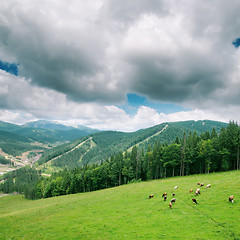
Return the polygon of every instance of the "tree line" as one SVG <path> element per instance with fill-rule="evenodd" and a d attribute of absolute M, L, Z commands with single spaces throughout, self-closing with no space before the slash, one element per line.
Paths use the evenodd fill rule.
<path fill-rule="evenodd" d="M 27 191 L 26 197 L 31 199 L 38 198 L 46 198 L 61 195 L 98 190 L 138 181 L 145 181 L 153 179 L 157 179 L 175 176 L 179 176 L 233 170 L 239 169 L 239 156 L 240 134 L 240 128 L 236 122 L 231 121 L 226 128 L 222 128 L 219 134 L 213 127 L 212 133 L 206 132 L 200 135 L 195 132 L 184 133 L 182 137 L 177 137 L 172 144 L 162 143 L 156 140 L 153 146 L 149 144 L 146 150 L 135 145 L 131 151 L 120 152 L 114 156 L 98 164 L 85 165 L 84 167 L 79 167 L 72 169 L 65 169 L 54 173 L 50 178 L 39 178 L 31 189 Z M 6 184 L 6 182 L 2 186 Z"/>
<path fill-rule="evenodd" d="M 26 198 L 30 199 L 34 199 L 36 198 L 35 193 L 36 184 L 43 179 L 41 177 L 41 172 L 36 170 L 35 168 L 28 166 L 27 166 L 11 172 L 9 172 L 2 177 L 3 180 L 4 178 L 4 184 L 3 182 L 0 186 L 0 191 L 7 193 L 18 192 L 16 193 L 24 194 Z"/>

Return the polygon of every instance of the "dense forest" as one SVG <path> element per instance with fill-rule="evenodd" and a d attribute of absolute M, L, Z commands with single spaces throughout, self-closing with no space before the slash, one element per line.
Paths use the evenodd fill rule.
<path fill-rule="evenodd" d="M 1 155 L 0 156 L 0 164 L 2 164 L 7 165 L 5 164 L 11 165 L 15 165 L 10 161 L 12 160 L 7 159 Z"/>
<path fill-rule="evenodd" d="M 5 179 L 4 183 L 0 185 L 0 191 L 7 193 L 18 192 L 16 193 L 24 194 L 26 198 L 30 199 L 34 199 L 35 197 L 34 193 L 36 190 L 35 191 L 36 185 L 36 183 L 42 180 L 41 176 L 41 172 L 38 171 L 34 168 L 29 167 L 31 166 L 27 166 L 8 173 L 3 176 L 3 179 Z"/>
<path fill-rule="evenodd" d="M 196 131 L 197 135 L 199 135 L 207 131 L 211 132 L 214 127 L 219 134 L 222 127 L 227 127 L 226 123 L 205 120 L 203 121 L 188 121 L 168 123 L 163 123 L 146 129 L 142 129 L 135 132 L 104 131 L 92 134 L 87 137 L 74 141 L 78 144 L 83 143 L 80 147 L 68 153 L 67 152 L 74 147 L 74 142 L 68 143 L 45 151 L 38 163 L 41 165 L 51 161 L 44 167 L 51 167 L 51 169 L 59 170 L 59 168 L 68 168 L 79 167 L 95 163 L 99 164 L 112 156 L 117 155 L 119 151 L 125 152 L 127 150 L 131 150 L 134 145 L 144 149 L 144 153 L 147 149 L 149 144 L 154 146 L 155 142 L 158 142 L 170 144 L 176 140 L 176 136 L 182 137 L 185 131 L 186 134 Z"/>
<path fill-rule="evenodd" d="M 156 141 L 153 145 L 149 144 L 146 150 L 135 145 L 130 151 L 120 152 L 114 156 L 114 155 L 99 164 L 93 164 L 71 169 L 65 169 L 54 173 L 50 178 L 42 178 L 38 172 L 30 168 L 26 170 L 32 173 L 27 175 L 35 174 L 27 179 L 34 179 L 31 183 L 31 187 L 26 191 L 22 191 L 28 199 L 43 198 L 74 193 L 90 191 L 117 186 L 131 182 L 163 178 L 175 176 L 181 176 L 193 174 L 206 173 L 239 169 L 240 126 L 232 120 L 226 128 L 221 128 L 219 135 L 214 127 L 211 132 L 206 132 L 199 135 L 195 131 L 176 138 L 174 142 L 170 144 Z M 18 183 L 16 174 L 12 173 L 5 177 L 6 181 L 1 186 L 2 191 L 5 191 L 7 185 L 10 181 L 12 186 L 11 190 L 18 191 L 18 187 L 14 187 L 14 181 Z"/>

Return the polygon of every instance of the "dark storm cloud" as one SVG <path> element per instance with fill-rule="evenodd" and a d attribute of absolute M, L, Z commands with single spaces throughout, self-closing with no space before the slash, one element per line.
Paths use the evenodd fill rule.
<path fill-rule="evenodd" d="M 149 0 L 130 1 L 124 0 L 120 2 L 116 0 L 110 1 L 93 0 L 89 1 L 26 1 L 9 0 L 2 3 L 0 13 L 0 60 L 19 63 L 19 73 L 34 85 L 42 86 L 56 91 L 65 94 L 68 99 L 81 102 L 98 102 L 106 104 L 114 104 L 125 100 L 127 92 L 138 93 L 151 99 L 189 105 L 193 107 L 209 107 L 220 104 L 238 104 L 238 96 L 231 94 L 233 89 L 237 86 L 236 80 L 239 76 L 239 48 L 234 48 L 232 44 L 237 45 L 237 41 L 233 42 L 239 32 L 240 16 L 240 3 L 236 0 L 228 2 L 221 0 L 208 1 L 204 0 L 198 1 Z M 223 101 L 218 92 L 227 97 Z M 205 102 L 206 98 L 211 102 L 211 106 Z"/>
<path fill-rule="evenodd" d="M 13 55 L 20 64 L 20 74 L 31 79 L 33 83 L 59 91 L 66 94 L 70 98 L 80 101 L 98 101 L 119 100 L 120 96 L 111 78 L 114 78 L 109 71 L 107 67 L 106 50 L 109 44 L 107 37 L 107 30 L 102 28 L 102 21 L 99 17 L 101 6 L 99 1 L 80 3 L 76 1 L 71 1 L 67 4 L 61 3 L 43 1 L 38 7 L 34 3 L 40 4 L 35 1 L 23 1 L 13 6 L 16 1 L 10 1 L 3 5 L 0 17 L 3 20 L 1 29 L 3 33 L 0 38 L 1 40 L 1 47 Z"/>
<path fill-rule="evenodd" d="M 233 94 L 231 86 L 235 85 L 233 75 L 239 75 L 239 52 L 234 49 L 231 44 L 233 36 L 235 35 L 240 23 L 240 3 L 237 1 L 232 1 L 229 5 L 222 1 L 219 2 L 215 1 L 211 2 L 201 1 L 182 6 L 180 0 L 180 4 L 176 4 L 172 9 L 176 17 L 163 16 L 158 14 L 144 15 L 135 22 L 127 33 L 125 40 L 125 45 L 124 58 L 132 65 L 132 87 L 136 92 L 149 97 L 151 99 L 168 102 L 183 103 L 195 107 L 199 107 L 210 108 L 216 106 L 227 104 L 238 105 L 239 101 L 237 94 Z M 222 98 L 219 94 L 220 91 L 227 98 Z M 227 8 L 228 12 L 224 12 Z"/>
<path fill-rule="evenodd" d="M 207 97 L 211 97 L 211 94 L 217 89 L 225 88 L 226 82 L 225 82 L 228 76 L 227 73 L 231 68 L 231 62 L 225 61 L 221 57 L 217 60 L 215 55 L 211 56 L 211 52 L 205 55 L 194 55 L 194 50 L 191 52 L 182 52 L 176 55 L 171 61 L 167 61 L 160 59 L 142 61 L 140 62 L 138 56 L 133 60 L 131 57 L 131 62 L 134 66 L 135 71 L 134 76 L 135 81 L 133 83 L 136 91 L 147 96 L 152 99 L 168 102 L 181 102 L 189 100 L 203 100 Z"/>

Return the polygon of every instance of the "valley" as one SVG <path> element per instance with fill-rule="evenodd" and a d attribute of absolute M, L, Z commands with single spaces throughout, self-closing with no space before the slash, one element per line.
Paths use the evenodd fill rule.
<path fill-rule="evenodd" d="M 6 153 L 1 150 L 3 149 L 0 149 L 0 155 L 11 162 L 11 164 L 0 164 L 0 175 L 2 175 L 7 172 L 16 170 L 22 167 L 36 163 L 40 158 L 42 156 L 43 150 L 35 150 L 24 152 L 19 156 L 14 156 Z"/>
<path fill-rule="evenodd" d="M 2 163 L 0 160 L 0 176 L 7 172 L 15 170 L 28 165 L 32 165 L 38 162 L 44 152 L 66 143 L 69 143 L 75 140 L 90 134 L 94 132 L 98 132 L 98 130 L 89 128 L 82 126 L 78 126 L 74 127 L 68 126 L 63 125 L 56 122 L 52 122 L 40 120 L 41 121 L 31 122 L 24 125 L 17 125 L 10 123 L 0 121 L 0 158 L 2 159 Z M 72 151 L 78 147 L 68 150 Z"/>

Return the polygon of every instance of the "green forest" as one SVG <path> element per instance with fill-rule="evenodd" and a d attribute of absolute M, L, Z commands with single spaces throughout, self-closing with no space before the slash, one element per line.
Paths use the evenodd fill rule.
<path fill-rule="evenodd" d="M 52 169 L 59 170 L 59 168 L 72 168 L 95 163 L 99 164 L 112 156 L 116 155 L 121 151 L 123 152 L 131 150 L 133 146 L 137 145 L 138 148 L 143 149 L 145 153 L 149 145 L 154 146 L 155 142 L 160 142 L 163 144 L 170 144 L 174 142 L 177 136 L 182 137 L 184 133 L 187 134 L 194 131 L 198 135 L 207 131 L 211 132 L 214 127 L 219 134 L 222 127 L 227 127 L 226 123 L 204 120 L 206 121 L 189 121 L 160 124 L 146 129 L 142 129 L 135 132 L 127 132 L 107 131 L 99 132 L 77 140 L 73 142 L 64 144 L 46 151 L 38 162 L 41 165 L 51 161 L 46 167 L 51 166 Z M 66 153 L 70 150 L 82 142 L 86 142 L 77 149 L 75 149 L 70 153 Z M 58 157 L 58 158 L 53 160 L 52 159 Z M 89 141 L 85 140 L 89 139 Z"/>
<path fill-rule="evenodd" d="M 235 170 L 239 169 L 240 126 L 233 121 L 231 121 L 226 128 L 222 127 L 219 134 L 214 127 L 211 132 L 208 131 L 199 135 L 195 132 L 184 133 L 182 137 L 178 137 L 170 144 L 156 141 L 153 145 L 149 144 L 146 150 L 142 147 L 134 146 L 131 151 L 120 152 L 110 157 L 98 164 L 88 164 L 84 166 L 71 169 L 66 169 L 53 173 L 51 177 L 43 178 L 39 172 L 32 168 L 20 169 L 16 171 L 9 173 L 4 176 L 5 181 L 1 186 L 2 192 L 9 192 L 16 191 L 20 193 L 24 193 L 26 198 L 32 199 L 41 198 L 46 198 L 61 195 L 98 190 L 138 181 L 144 181 L 175 176 L 182 176 L 186 175 Z M 28 176 L 27 178 L 19 177 L 24 174 Z"/>

